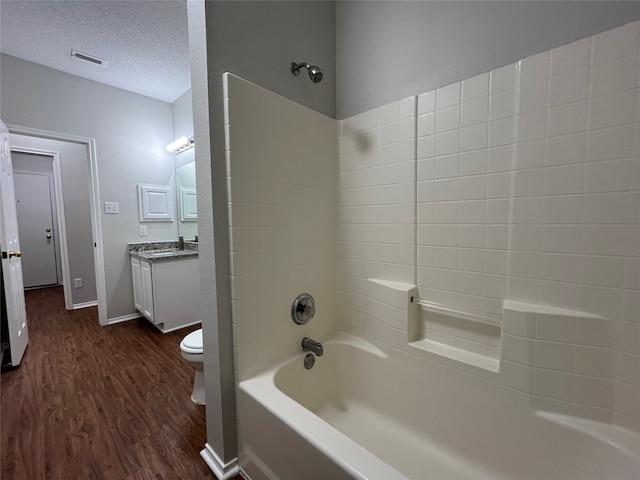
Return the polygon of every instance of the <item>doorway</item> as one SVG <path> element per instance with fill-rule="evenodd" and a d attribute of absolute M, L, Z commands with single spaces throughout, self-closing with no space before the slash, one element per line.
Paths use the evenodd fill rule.
<path fill-rule="evenodd" d="M 22 267 L 25 288 L 35 288 L 62 284 L 64 280 L 60 261 L 59 230 L 55 190 L 53 166 L 54 157 L 50 156 L 14 151 L 12 155 L 14 171 L 14 184 L 19 234 L 23 256 Z"/>
<path fill-rule="evenodd" d="M 22 127 L 9 125 L 12 156 L 17 157 L 22 153 L 49 160 L 53 166 L 53 188 L 48 189 L 54 193 L 52 226 L 46 225 L 38 226 L 34 235 L 45 241 L 52 241 L 58 265 L 58 283 L 64 286 L 65 309 L 70 310 L 98 305 L 98 318 L 101 325 L 107 324 L 106 299 L 100 220 L 98 207 L 97 168 L 95 157 L 95 142 L 92 138 L 78 137 Z M 55 251 L 55 239 L 60 247 Z"/>

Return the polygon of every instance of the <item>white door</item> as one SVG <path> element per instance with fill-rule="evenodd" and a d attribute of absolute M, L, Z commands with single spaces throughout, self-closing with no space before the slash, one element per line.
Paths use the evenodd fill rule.
<path fill-rule="evenodd" d="M 145 317 L 155 323 L 154 318 L 152 276 L 151 264 L 147 262 L 142 261 L 140 262 L 142 290 L 143 294 L 142 306 L 143 306 L 142 312 Z"/>
<path fill-rule="evenodd" d="M 140 260 L 136 258 L 131 258 L 131 262 L 132 274 L 133 286 L 134 306 L 139 312 L 144 312 L 143 307 L 144 304 L 143 295 L 140 262 Z"/>
<path fill-rule="evenodd" d="M 0 220 L 0 243 L 2 259 L 2 273 L 5 293 L 12 366 L 19 365 L 28 343 L 28 335 L 23 283 L 20 246 L 18 230 L 11 158 L 9 146 L 9 133 L 4 123 L 0 121 L 1 142 L 0 147 L 0 212 L 2 216 Z"/>
<path fill-rule="evenodd" d="M 33 173 L 14 173 L 13 176 L 21 250 L 23 254 L 22 265 L 23 278 L 25 288 L 53 285 L 58 285 L 58 280 L 53 225 L 53 210 L 51 200 L 50 179 L 48 175 Z"/>

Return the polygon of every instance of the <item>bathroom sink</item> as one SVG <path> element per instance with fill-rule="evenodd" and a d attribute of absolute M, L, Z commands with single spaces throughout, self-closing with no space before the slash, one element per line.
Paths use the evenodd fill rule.
<path fill-rule="evenodd" d="M 151 257 L 161 257 L 174 256 L 179 251 L 165 251 L 163 252 L 158 252 L 150 254 Z"/>

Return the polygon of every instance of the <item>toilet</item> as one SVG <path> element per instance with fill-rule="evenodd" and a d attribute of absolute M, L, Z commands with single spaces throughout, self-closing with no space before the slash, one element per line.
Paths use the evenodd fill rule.
<path fill-rule="evenodd" d="M 195 374 L 192 394 L 191 398 L 193 402 L 199 405 L 205 405 L 205 399 L 203 365 L 203 342 L 202 329 L 198 329 L 186 335 L 180 344 L 180 347 L 183 358 L 189 362 L 195 369 Z"/>

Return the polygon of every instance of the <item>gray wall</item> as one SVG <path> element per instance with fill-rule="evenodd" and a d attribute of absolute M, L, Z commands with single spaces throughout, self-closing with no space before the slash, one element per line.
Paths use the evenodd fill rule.
<path fill-rule="evenodd" d="M 193 123 L 192 93 L 190 88 L 185 93 L 175 100 L 172 106 L 173 138 L 176 139 L 184 136 L 188 138 L 192 136 L 194 132 Z"/>
<path fill-rule="evenodd" d="M 97 295 L 93 251 L 93 239 L 91 223 L 88 159 L 86 148 L 83 144 L 11 134 L 10 141 L 13 147 L 27 147 L 58 152 L 60 156 L 60 167 L 62 179 L 64 205 L 69 263 L 70 278 L 63 281 L 70 282 L 71 287 L 72 303 L 77 304 L 96 301 Z M 14 168 L 31 169 L 24 163 L 19 163 L 25 155 L 13 154 Z M 73 288 L 73 278 L 83 278 L 83 288 Z M 40 157 L 45 163 L 49 171 L 53 171 L 51 157 Z M 46 171 L 41 168 L 37 171 Z"/>
<path fill-rule="evenodd" d="M 174 158 L 164 149 L 173 137 L 172 113 L 171 104 L 87 80 L 3 54 L 0 58 L 1 109 L 0 115 L 5 123 L 71 135 L 94 138 L 96 142 L 100 197 L 101 202 L 116 201 L 120 203 L 120 215 L 105 215 L 102 202 L 100 206 L 103 237 L 108 319 L 134 314 L 130 265 L 126 247 L 127 242 L 149 240 L 175 240 L 177 236 L 177 222 L 148 223 L 148 237 L 140 238 L 136 183 L 173 184 Z"/>
<path fill-rule="evenodd" d="M 335 10 L 333 2 L 212 2 L 188 1 L 190 51 L 191 55 L 197 189 L 199 193 L 198 222 L 202 297 L 204 302 L 202 315 L 205 353 L 208 443 L 223 462 L 231 461 L 237 454 L 236 438 L 229 257 L 225 159 L 222 73 L 227 71 L 330 116 L 335 117 Z M 307 76 L 294 77 L 290 71 L 290 62 L 314 63 L 323 69 L 325 76 L 321 83 L 313 84 Z"/>
<path fill-rule="evenodd" d="M 237 456 L 237 445 L 234 372 L 232 347 L 233 343 L 228 268 L 224 266 L 229 264 L 226 223 L 226 191 L 224 170 L 217 169 L 222 178 L 215 178 L 212 157 L 213 143 L 212 104 L 222 105 L 222 79 L 220 73 L 216 78 L 212 59 L 208 58 L 209 42 L 206 35 L 212 34 L 213 24 L 206 10 L 213 7 L 212 3 L 201 0 L 188 2 L 188 16 L 194 132 L 196 171 L 196 186 L 198 193 L 198 221 L 200 281 L 203 335 L 206 408 L 207 443 L 221 461 L 226 464 L 232 463 Z M 219 245 L 214 244 L 214 212 L 213 208 L 214 178 L 223 189 L 217 196 L 215 214 Z M 218 150 L 217 164 L 224 163 L 224 140 L 215 142 Z M 223 252 L 220 260 L 215 257 L 217 251 Z M 220 289 L 217 284 L 218 276 L 220 281 Z M 220 273 L 216 268 L 220 265 Z"/>
<path fill-rule="evenodd" d="M 210 80 L 219 81 L 218 76 L 227 71 L 329 116 L 335 117 L 335 49 L 335 15 L 334 2 L 296 1 L 216 1 L 207 3 L 209 67 Z M 290 63 L 295 62 L 305 62 L 318 66 L 323 70 L 324 78 L 318 85 L 311 82 L 305 70 L 297 78 L 290 72 Z"/>
<path fill-rule="evenodd" d="M 640 18 L 640 2 L 585 1 L 579 2 L 551 1 L 446 2 L 408 1 L 337 1 L 336 6 L 336 52 L 337 118 L 342 119 L 394 101 L 431 90 L 514 62 L 518 60 L 633 21 Z"/>

